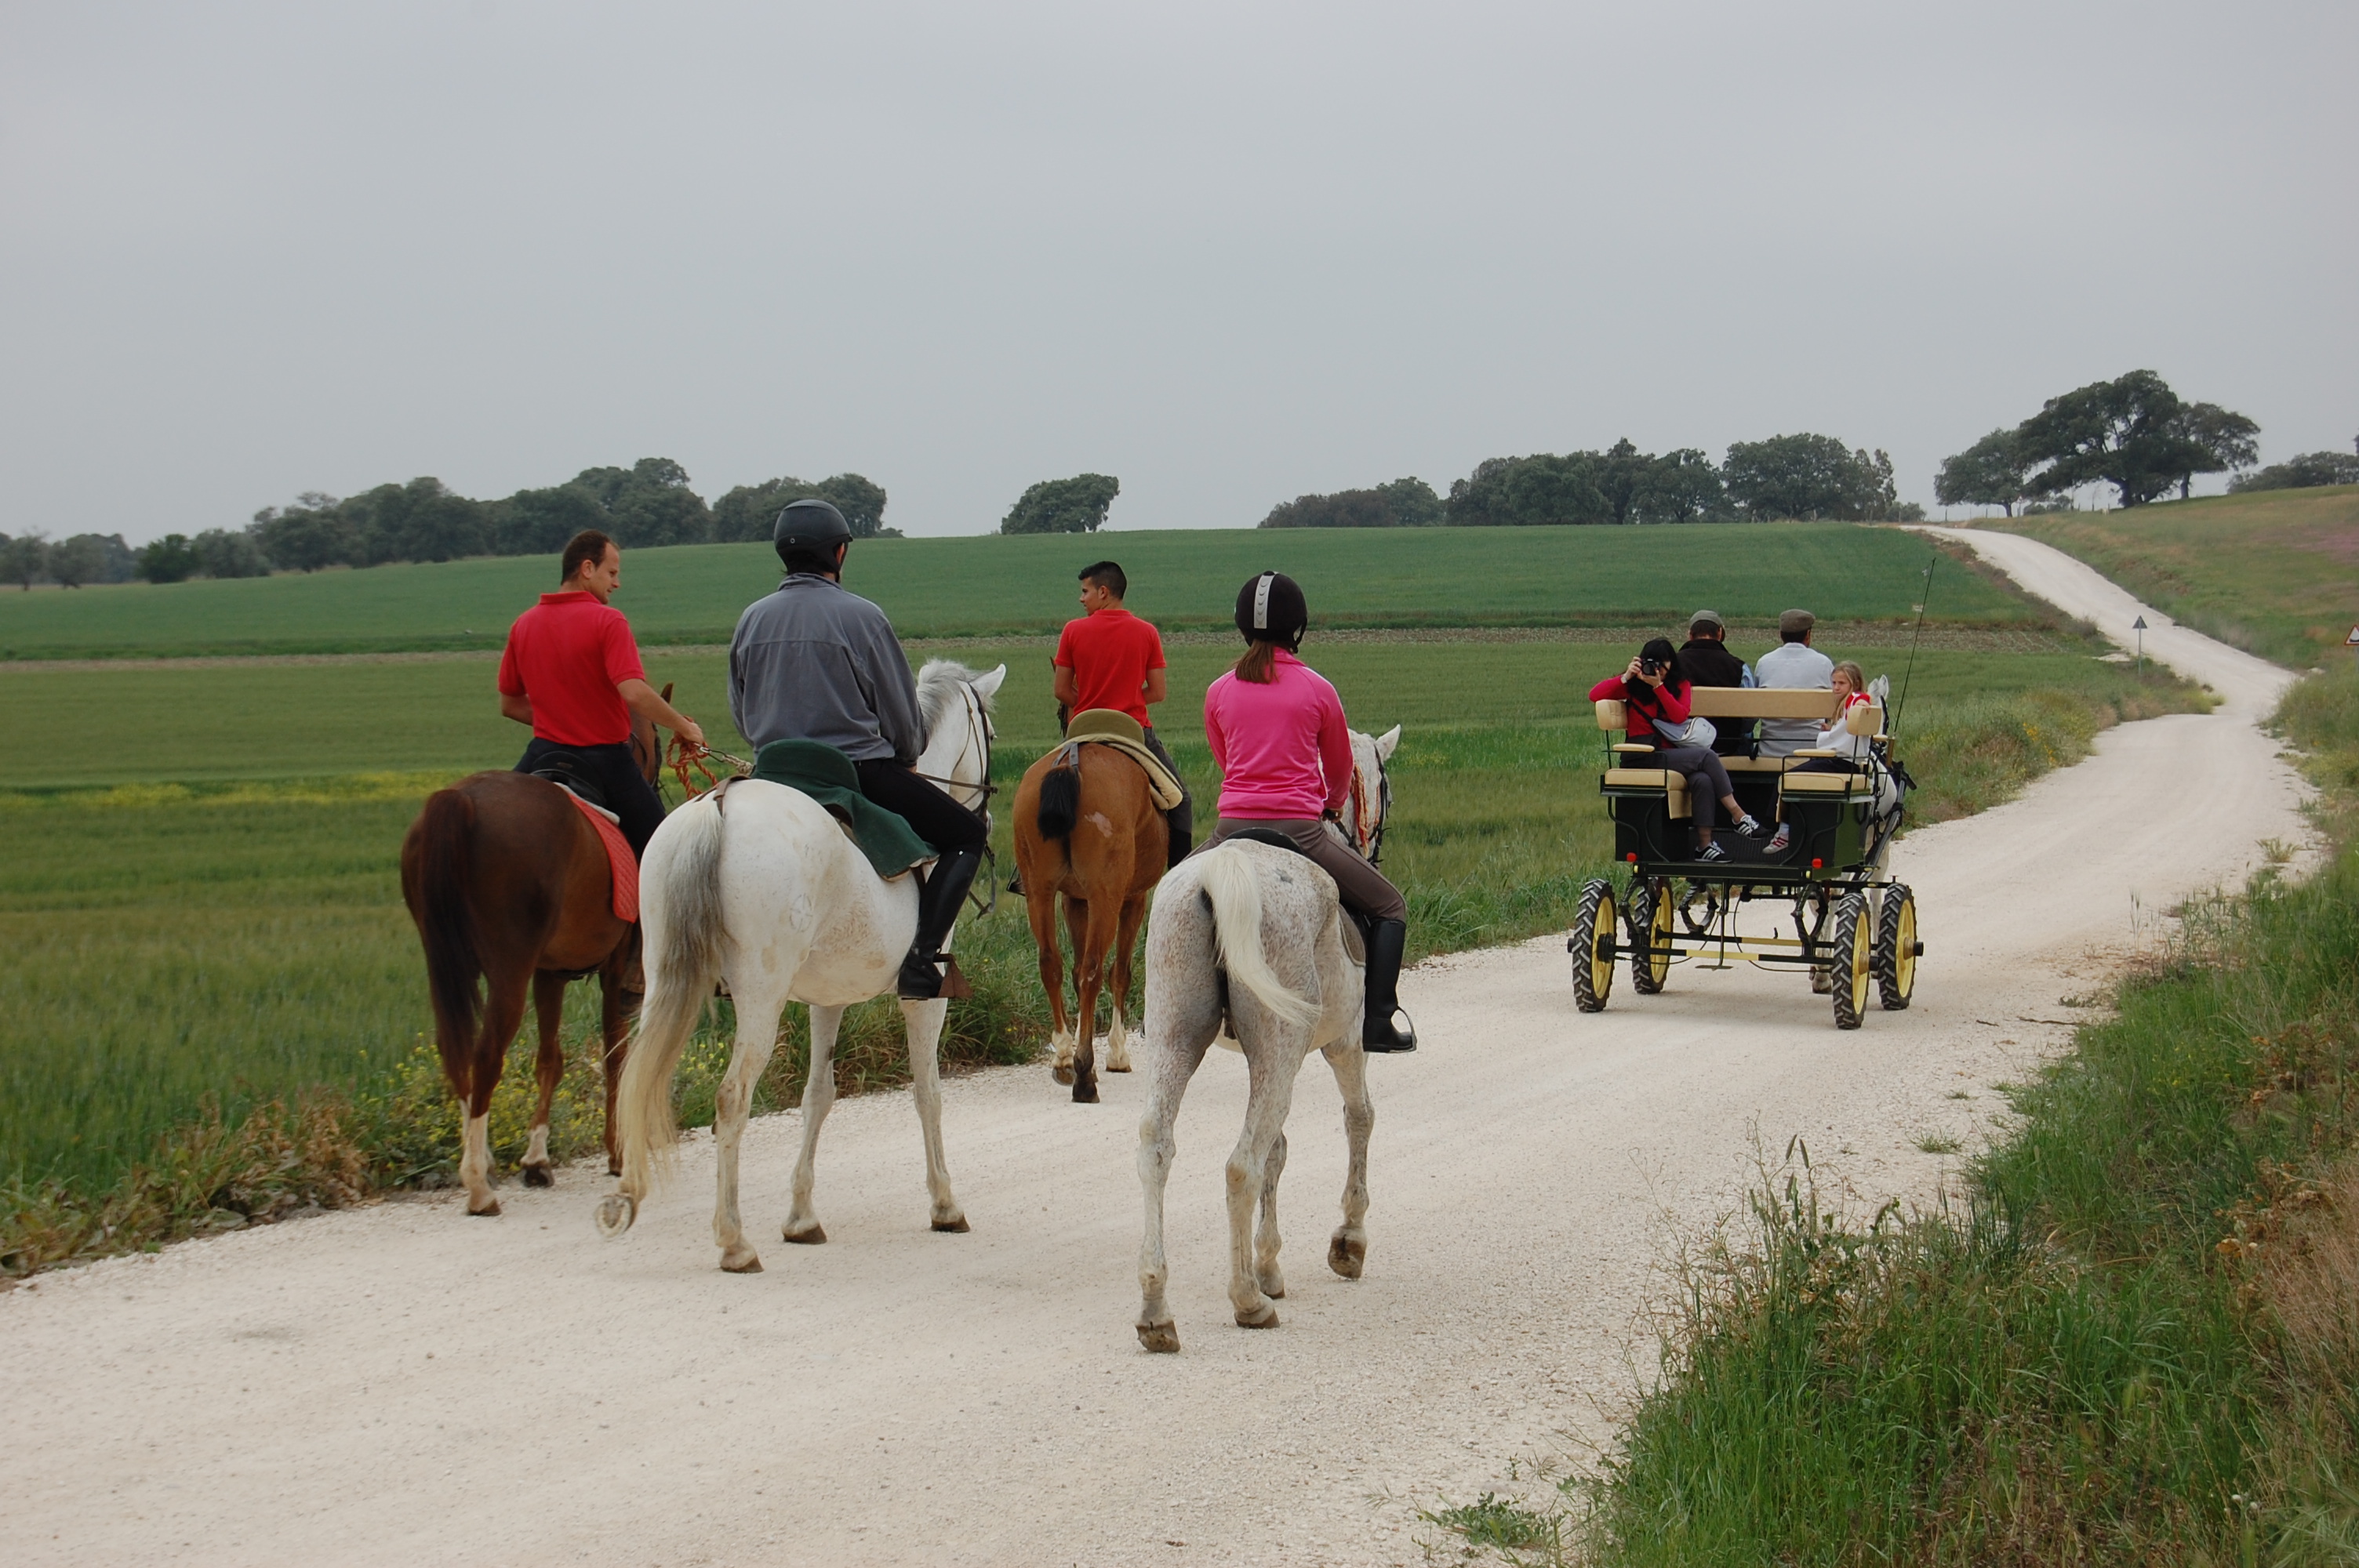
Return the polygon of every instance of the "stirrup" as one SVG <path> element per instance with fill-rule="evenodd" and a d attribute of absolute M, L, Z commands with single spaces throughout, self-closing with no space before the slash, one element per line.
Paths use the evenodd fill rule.
<path fill-rule="evenodd" d="M 929 960 L 905 957 L 896 992 L 901 1000 L 957 1000 L 972 997 L 973 988 L 951 954 L 938 953 Z M 914 988 L 922 983 L 929 988 L 913 995 Z"/>
<path fill-rule="evenodd" d="M 1408 1020 L 1408 1015 L 1397 1005 L 1390 1015 L 1379 1022 L 1371 1022 L 1364 1025 L 1363 1047 L 1364 1052 L 1377 1054 L 1414 1052 L 1418 1047 L 1418 1039 L 1413 1022 L 1408 1020 L 1408 1027 L 1404 1030 L 1397 1025 L 1396 1020 Z"/>

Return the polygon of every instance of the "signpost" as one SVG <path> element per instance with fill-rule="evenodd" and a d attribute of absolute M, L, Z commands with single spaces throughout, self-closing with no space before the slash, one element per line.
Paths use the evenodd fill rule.
<path fill-rule="evenodd" d="M 2137 664 L 2138 679 L 2143 680 L 2143 633 L 2147 626 L 2141 614 L 2135 619 L 2132 630 L 2136 633 Z M 2359 627 L 2354 627 L 2354 639 L 2359 639 Z"/>
<path fill-rule="evenodd" d="M 2359 646 L 2359 625 L 2354 625 L 2351 633 L 2346 639 L 2346 646 Z"/>

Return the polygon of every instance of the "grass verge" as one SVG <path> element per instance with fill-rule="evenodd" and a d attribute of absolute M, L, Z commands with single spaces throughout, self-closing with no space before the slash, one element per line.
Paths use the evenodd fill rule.
<path fill-rule="evenodd" d="M 2314 1564 L 2359 1563 L 2359 850 L 2348 841 L 2328 868 L 2297 886 L 2265 874 L 2242 897 L 2190 911 L 2177 951 L 2121 986 L 2116 1017 L 2081 1030 L 2075 1052 L 2015 1095 L 2017 1130 L 1972 1166 L 1962 1192 L 1930 1212 L 1883 1211 L 1864 1226 L 1821 1210 L 1801 1148 L 1756 1193 L 1746 1227 L 1688 1261 L 1656 1390 L 1640 1400 L 1601 1474 L 1564 1484 L 1562 1506 L 1513 1521 L 1522 1543 L 1501 1541 L 1495 1508 L 1431 1515 L 1474 1549 L 1529 1561 L 1743 1564 L 2150 1563 Z M 2346 671 L 2297 687 L 2281 716 L 2323 783 L 2346 790 L 2359 776 L 2359 678 Z"/>

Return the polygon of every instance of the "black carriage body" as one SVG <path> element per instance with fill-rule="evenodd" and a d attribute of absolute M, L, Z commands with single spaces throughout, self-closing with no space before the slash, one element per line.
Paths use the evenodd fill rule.
<path fill-rule="evenodd" d="M 1867 867 L 1875 836 L 1876 782 L 1866 773 L 1789 773 L 1741 767 L 1753 759 L 1733 758 L 1730 775 L 1739 804 L 1766 825 L 1778 820 L 1781 800 L 1790 836 L 1788 850 L 1773 858 L 1760 840 L 1741 838 L 1724 822 L 1714 836 L 1728 859 L 1706 862 L 1698 859 L 1691 799 L 1684 779 L 1659 768 L 1617 767 L 1607 770 L 1600 784 L 1614 827 L 1614 859 L 1641 877 L 1674 876 L 1699 881 L 1727 883 L 1824 883 L 1849 881 Z"/>

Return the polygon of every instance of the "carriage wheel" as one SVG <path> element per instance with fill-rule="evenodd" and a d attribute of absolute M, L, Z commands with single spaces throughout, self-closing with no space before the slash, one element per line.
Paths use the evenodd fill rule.
<path fill-rule="evenodd" d="M 1832 982 L 1834 1017 L 1838 1029 L 1856 1029 L 1861 1025 L 1873 982 L 1874 922 L 1864 892 L 1854 891 L 1845 895 L 1836 906 L 1833 919 Z"/>
<path fill-rule="evenodd" d="M 1671 943 L 1675 904 L 1669 878 L 1636 881 L 1631 889 L 1628 924 L 1634 944 L 1643 942 L 1649 950 L 1645 960 L 1632 960 L 1633 987 L 1641 994 L 1659 994 L 1667 979 L 1671 961 L 1669 949 Z"/>
<path fill-rule="evenodd" d="M 1603 1010 L 1612 985 L 1614 970 L 1613 951 L 1616 909 L 1612 883 L 1599 878 L 1584 884 L 1568 948 L 1572 956 L 1572 978 L 1577 1007 L 1583 1012 L 1596 1012 Z"/>
<path fill-rule="evenodd" d="M 1919 947 L 1913 893 L 1905 884 L 1892 883 L 1884 892 L 1874 951 L 1873 967 L 1884 1010 L 1905 1011 L 1910 1004 Z"/>

